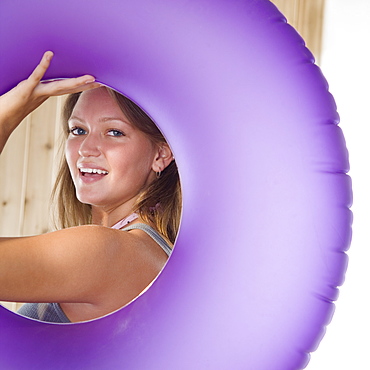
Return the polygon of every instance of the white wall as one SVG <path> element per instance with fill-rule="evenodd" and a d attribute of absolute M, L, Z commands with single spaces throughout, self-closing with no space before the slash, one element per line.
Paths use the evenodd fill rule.
<path fill-rule="evenodd" d="M 340 289 L 340 296 L 336 304 L 336 313 L 317 351 L 313 353 L 307 370 L 355 370 L 370 369 L 370 229 L 370 68 L 370 0 L 327 0 L 325 15 L 323 52 L 321 62 L 322 69 L 329 83 L 330 89 L 336 100 L 341 118 L 341 126 L 345 136 L 350 155 L 351 175 L 353 181 L 354 201 L 352 209 L 354 217 L 352 246 L 349 251 L 349 264 L 344 285 Z"/>

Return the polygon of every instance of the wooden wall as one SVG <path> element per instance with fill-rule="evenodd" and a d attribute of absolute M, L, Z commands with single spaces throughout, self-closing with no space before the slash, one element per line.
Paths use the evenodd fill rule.
<path fill-rule="evenodd" d="M 52 186 L 55 176 L 55 164 L 58 152 L 60 155 L 60 115 L 63 98 L 52 98 L 25 119 L 10 138 L 0 158 L 0 236 L 13 236 L 30 235 L 44 233 L 50 230 L 49 202 Z M 14 303 L 3 303 L 7 308 L 15 310 L 21 305 Z"/>
<path fill-rule="evenodd" d="M 55 174 L 55 170 L 53 166 L 59 148 L 60 128 L 60 114 L 63 98 L 52 98 L 27 118 L 14 133 L 8 142 L 0 160 L 0 236 L 12 236 L 29 235 L 43 233 L 50 229 L 49 224 L 50 217 L 48 208 L 51 189 Z M 324 0 L 272 0 L 304 38 L 318 61 L 320 55 Z M 6 306 L 12 309 L 16 309 L 17 305 L 12 303 L 7 303 Z"/>
<path fill-rule="evenodd" d="M 59 146 L 59 126 L 62 98 L 52 98 L 25 119 L 9 139 L 0 159 L 0 168 L 1 172 L 0 181 L 0 215 L 1 219 L 0 232 L 2 236 L 12 236 L 27 235 L 43 233 L 49 230 L 49 218 L 48 207 L 51 188 L 55 173 L 53 165 Z"/>

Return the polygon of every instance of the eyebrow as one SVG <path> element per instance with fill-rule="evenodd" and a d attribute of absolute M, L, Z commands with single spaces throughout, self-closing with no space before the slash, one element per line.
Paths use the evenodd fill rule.
<path fill-rule="evenodd" d="M 111 121 L 119 121 L 125 124 L 132 126 L 132 125 L 130 122 L 119 117 L 114 117 L 107 116 L 109 117 L 103 117 L 99 118 L 98 122 L 103 122 L 103 123 Z M 82 119 L 76 116 L 71 116 L 68 120 L 68 122 L 72 120 L 76 120 L 82 123 L 86 122 Z"/>
<path fill-rule="evenodd" d="M 126 124 L 130 124 L 131 126 L 130 122 L 127 121 L 121 118 L 117 117 L 103 117 L 99 119 L 100 122 L 115 121 L 120 121 Z"/>

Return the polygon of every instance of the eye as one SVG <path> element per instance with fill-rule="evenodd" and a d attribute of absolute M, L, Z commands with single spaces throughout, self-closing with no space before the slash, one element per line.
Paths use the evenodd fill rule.
<path fill-rule="evenodd" d="M 113 129 L 109 130 L 107 134 L 110 136 L 118 137 L 122 136 L 126 136 L 125 135 L 122 131 L 116 129 Z"/>
<path fill-rule="evenodd" d="M 85 130 L 80 127 L 74 127 L 69 130 L 69 131 L 72 135 L 77 136 L 84 135 L 86 134 L 86 130 Z"/>

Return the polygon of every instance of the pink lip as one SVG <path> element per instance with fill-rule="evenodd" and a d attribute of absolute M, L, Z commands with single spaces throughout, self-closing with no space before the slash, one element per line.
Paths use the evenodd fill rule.
<path fill-rule="evenodd" d="M 85 173 L 79 172 L 79 178 L 83 183 L 88 184 L 94 183 L 99 181 L 105 178 L 106 176 L 107 175 L 99 174 L 95 174 Z"/>

